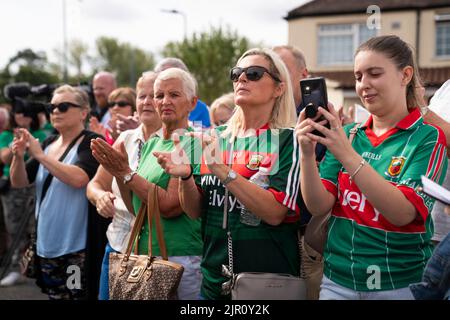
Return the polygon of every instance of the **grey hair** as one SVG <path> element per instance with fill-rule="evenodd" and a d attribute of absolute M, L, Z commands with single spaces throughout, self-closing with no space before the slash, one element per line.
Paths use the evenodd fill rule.
<path fill-rule="evenodd" d="M 196 96 L 196 84 L 195 80 L 192 75 L 188 72 L 184 70 L 177 68 L 169 68 L 159 73 L 155 81 L 155 86 L 158 81 L 173 79 L 178 79 L 182 82 L 183 88 L 185 92 L 188 99 L 191 99 Z"/>
<path fill-rule="evenodd" d="M 181 59 L 173 57 L 167 57 L 162 60 L 155 66 L 154 71 L 158 73 L 167 69 L 172 68 L 178 68 L 183 70 L 187 72 L 189 72 L 189 70 L 185 64 Z"/>

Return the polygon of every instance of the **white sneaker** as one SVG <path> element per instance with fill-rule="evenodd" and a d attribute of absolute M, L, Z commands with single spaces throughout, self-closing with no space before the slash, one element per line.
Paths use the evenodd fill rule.
<path fill-rule="evenodd" d="M 0 286 L 3 287 L 12 286 L 18 284 L 23 283 L 25 279 L 24 278 L 19 272 L 14 271 L 12 272 L 11 272 L 0 281 Z"/>

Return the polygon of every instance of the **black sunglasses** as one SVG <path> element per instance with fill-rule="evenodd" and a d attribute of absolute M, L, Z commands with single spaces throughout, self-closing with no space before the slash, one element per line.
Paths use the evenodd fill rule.
<path fill-rule="evenodd" d="M 269 74 L 275 81 L 280 82 L 282 81 L 280 79 L 265 68 L 261 66 L 248 66 L 250 67 L 243 68 L 239 67 L 235 67 L 230 70 L 230 78 L 233 82 L 237 82 L 240 76 L 244 71 L 245 74 L 247 79 L 251 81 L 257 81 L 261 79 L 265 73 Z"/>
<path fill-rule="evenodd" d="M 63 102 L 59 104 L 49 104 L 48 107 L 49 112 L 52 113 L 56 108 L 60 111 L 58 112 L 65 113 L 70 108 L 82 108 L 82 106 L 76 104 L 71 102 Z"/>
<path fill-rule="evenodd" d="M 111 107 L 111 108 L 115 106 L 116 105 L 120 107 L 123 107 L 130 106 L 130 103 L 129 103 L 125 101 L 120 101 L 116 102 L 111 102 L 109 103 L 109 107 Z"/>

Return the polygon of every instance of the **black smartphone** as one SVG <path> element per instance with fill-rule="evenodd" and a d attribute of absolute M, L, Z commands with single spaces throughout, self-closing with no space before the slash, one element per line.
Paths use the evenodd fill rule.
<path fill-rule="evenodd" d="M 325 79 L 322 77 L 318 77 L 314 78 L 309 78 L 300 80 L 300 85 L 302 100 L 302 102 L 305 107 L 305 113 L 307 118 L 315 118 L 317 115 L 318 107 L 322 107 L 328 111 L 328 102 L 327 93 Z M 315 120 L 317 122 L 324 120 L 325 118 L 322 116 Z M 316 130 L 312 133 L 320 136 L 324 136 Z M 326 127 L 329 128 L 329 124 L 327 121 Z"/>

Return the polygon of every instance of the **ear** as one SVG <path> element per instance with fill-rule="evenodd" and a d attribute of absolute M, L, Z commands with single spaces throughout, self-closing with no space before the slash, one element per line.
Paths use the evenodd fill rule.
<path fill-rule="evenodd" d="M 195 109 L 198 99 L 198 98 L 199 97 L 195 96 L 191 99 L 190 110 L 189 109 L 190 113 L 192 111 Z"/>
<path fill-rule="evenodd" d="M 277 98 L 281 96 L 285 91 L 286 90 L 286 86 L 285 82 L 281 82 L 277 85 L 275 86 L 274 97 Z"/>
<path fill-rule="evenodd" d="M 84 109 L 81 109 L 81 115 L 83 122 L 85 122 L 87 118 L 88 114 L 88 110 Z"/>
<path fill-rule="evenodd" d="M 412 66 L 407 66 L 403 68 L 402 73 L 402 84 L 403 86 L 407 86 L 410 82 L 412 79 L 414 72 L 414 70 Z"/>

